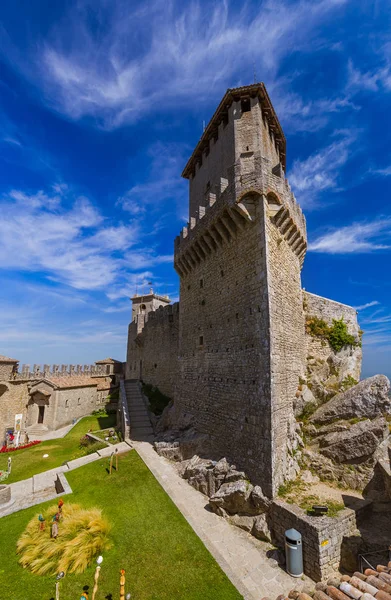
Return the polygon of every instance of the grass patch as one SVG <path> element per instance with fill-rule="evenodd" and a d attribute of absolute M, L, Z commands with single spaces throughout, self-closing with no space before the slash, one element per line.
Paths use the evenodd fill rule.
<path fill-rule="evenodd" d="M 345 509 L 345 505 L 331 500 L 324 501 L 313 495 L 310 495 L 303 498 L 299 501 L 298 506 L 307 512 L 308 515 L 311 515 L 313 511 L 312 510 L 313 505 L 324 505 L 328 507 L 328 512 L 324 515 L 332 518 L 337 516 L 340 511 Z"/>
<path fill-rule="evenodd" d="M 122 435 L 120 431 L 116 429 L 114 429 L 114 436 L 109 434 L 113 431 L 113 427 L 108 429 L 102 430 L 94 432 L 93 433 L 94 435 L 103 441 L 107 441 L 112 444 L 116 444 L 121 442 L 122 441 Z M 105 439 L 108 438 L 108 440 Z"/>
<path fill-rule="evenodd" d="M 304 424 L 307 423 L 310 418 L 314 413 L 318 407 L 318 406 L 319 405 L 314 402 L 308 402 L 303 408 L 303 410 L 301 414 L 296 419 Z"/>
<path fill-rule="evenodd" d="M 114 427 L 116 423 L 116 415 L 107 415 L 105 412 L 98 415 L 92 415 L 84 418 L 79 421 L 64 438 L 45 441 L 36 446 L 23 450 L 18 451 L 10 455 L 4 454 L 0 454 L 0 471 L 6 470 L 7 466 L 8 456 L 12 456 L 12 469 L 11 474 L 7 480 L 7 484 L 29 478 L 38 473 L 60 466 L 66 462 L 86 455 L 91 452 L 92 445 L 88 448 L 80 448 L 80 441 L 81 437 L 90 430 L 95 430 Z M 48 458 L 43 458 L 43 454 L 48 454 Z M 107 445 L 102 443 L 100 449 Z M 97 447 L 92 452 L 96 451 Z"/>
<path fill-rule="evenodd" d="M 165 395 L 158 389 L 158 388 L 150 384 L 145 384 L 145 382 L 142 386 L 142 390 L 144 394 L 148 397 L 149 401 L 149 407 L 152 412 L 156 415 L 161 415 L 164 409 L 169 403 L 172 399 Z"/>
<path fill-rule="evenodd" d="M 349 374 L 342 380 L 341 385 L 341 391 L 345 391 L 358 384 L 358 381 Z"/>
<path fill-rule="evenodd" d="M 112 548 L 105 552 L 99 582 L 98 599 L 117 598 L 119 593 L 119 569 L 126 569 L 126 591 L 139 600 L 240 600 L 241 596 L 231 583 L 173 503 L 134 450 L 119 456 L 119 471 L 107 475 L 108 459 L 97 461 L 66 474 L 74 495 L 64 496 L 64 509 L 68 503 L 76 503 L 86 509 L 100 508 L 111 525 L 110 538 Z M 54 597 L 55 578 L 48 575 L 37 576 L 18 565 L 19 558 L 16 552 L 16 543 L 32 518 L 45 511 L 54 501 L 1 518 L 0 534 L 0 581 L 1 597 L 22 600 L 49 600 Z M 88 585 L 91 597 L 95 565 L 91 565 L 83 574 L 68 574 L 60 583 L 60 598 L 79 598 L 83 587 Z M 62 531 L 60 521 L 59 538 Z"/>
<path fill-rule="evenodd" d="M 314 495 L 308 494 L 308 485 L 303 482 L 300 477 L 294 480 L 288 481 L 279 487 L 278 494 L 279 497 L 284 499 L 288 503 L 295 504 L 307 512 L 308 515 L 312 515 L 312 505 L 325 505 L 329 508 L 326 516 L 331 517 L 337 516 L 339 512 L 345 508 L 344 504 L 329 499 L 323 500 Z"/>

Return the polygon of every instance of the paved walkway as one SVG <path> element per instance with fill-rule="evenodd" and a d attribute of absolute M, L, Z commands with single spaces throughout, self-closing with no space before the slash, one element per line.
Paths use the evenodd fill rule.
<path fill-rule="evenodd" d="M 277 566 L 272 566 L 272 561 L 266 557 L 265 552 L 272 547 L 257 540 L 253 536 L 230 524 L 224 519 L 207 510 L 207 499 L 180 477 L 171 463 L 156 453 L 150 443 L 134 441 L 133 444 L 137 452 L 208 549 L 223 570 L 241 594 L 245 600 L 260 600 L 266 596 L 274 598 L 281 594 L 287 595 L 292 588 L 300 590 L 311 585 L 311 580 L 290 577 L 287 573 Z"/>
<path fill-rule="evenodd" d="M 81 419 L 82 417 L 77 419 L 74 423 L 72 423 L 64 427 L 54 431 L 48 431 L 44 433 L 40 434 L 29 434 L 29 441 L 36 441 L 34 440 L 45 441 L 55 439 L 63 438 Z"/>
<path fill-rule="evenodd" d="M 57 494 L 55 487 L 55 482 L 59 474 L 65 475 L 68 472 L 89 463 L 111 455 L 116 448 L 120 454 L 131 450 L 131 445 L 125 441 L 113 446 L 106 447 L 92 454 L 70 461 L 64 465 L 55 468 L 38 474 L 30 478 L 10 484 L 11 490 L 11 502 L 6 505 L 0 506 L 0 518 L 18 511 L 55 498 L 72 492 L 65 478 L 63 485 L 65 491 Z"/>

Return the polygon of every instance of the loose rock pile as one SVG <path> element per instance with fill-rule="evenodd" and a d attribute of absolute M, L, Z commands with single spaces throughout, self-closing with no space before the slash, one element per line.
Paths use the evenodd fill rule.
<path fill-rule="evenodd" d="M 268 512 L 271 501 L 264 495 L 260 486 L 253 486 L 248 480 L 245 473 L 236 469 L 236 465 L 230 465 L 225 457 L 218 461 L 201 458 L 195 454 L 191 459 L 181 461 L 177 466 L 179 473 L 189 484 L 209 498 L 209 503 L 211 510 L 220 516 L 227 518 L 231 523 L 243 529 L 261 540 L 270 541 L 271 536 L 269 527 Z M 167 458 L 168 442 L 155 442 L 155 450 Z"/>

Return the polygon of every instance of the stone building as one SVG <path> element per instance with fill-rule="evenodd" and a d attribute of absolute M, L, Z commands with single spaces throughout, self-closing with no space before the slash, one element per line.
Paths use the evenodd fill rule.
<path fill-rule="evenodd" d="M 35 365 L 32 372 L 28 365 L 24 365 L 19 373 L 17 360 L 0 355 L 0 444 L 2 443 L 7 430 L 15 429 L 16 420 L 20 420 L 20 428 L 33 436 L 39 436 L 49 431 L 58 429 L 70 423 L 75 419 L 89 414 L 98 408 L 105 406 L 112 391 L 117 388 L 122 372 L 123 363 L 110 358 L 98 361 L 93 366 L 70 365 L 54 366 L 44 365 L 42 370 L 40 365 Z"/>
<path fill-rule="evenodd" d="M 133 298 L 133 321 L 129 327 L 127 376 L 155 384 L 174 399 L 171 420 L 178 428 L 192 426 L 209 440 L 211 453 L 217 457 L 226 456 L 246 472 L 254 483 L 259 483 L 267 495 L 274 496 L 284 480 L 294 477 L 298 470 L 294 452 L 297 442 L 294 403 L 306 372 L 309 340 L 305 330 L 306 306 L 311 305 L 311 314 L 328 320 L 344 318 L 351 334 L 359 335 L 355 310 L 324 298 L 302 293 L 301 273 L 307 245 L 306 221 L 285 176 L 286 158 L 285 137 L 264 85 L 260 83 L 228 90 L 221 101 L 182 173 L 189 181 L 189 221 L 175 241 L 174 266 L 180 278 L 180 304 L 155 309 L 152 302 L 143 304 L 144 313 L 140 319 L 138 298 Z M 359 373 L 361 353 L 350 361 L 356 377 Z"/>

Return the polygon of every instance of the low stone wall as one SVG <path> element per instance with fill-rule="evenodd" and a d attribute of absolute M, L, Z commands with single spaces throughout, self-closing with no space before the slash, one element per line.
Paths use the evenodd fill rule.
<path fill-rule="evenodd" d="M 350 509 L 343 509 L 336 518 L 324 517 L 312 517 L 307 515 L 305 511 L 294 505 L 288 504 L 277 499 L 272 505 L 270 513 L 273 537 L 273 541 L 282 548 L 286 547 L 284 535 L 286 530 L 293 528 L 301 533 L 303 550 L 304 573 L 315 581 L 320 581 L 327 578 L 330 574 L 339 568 L 341 556 L 341 548 L 344 537 L 350 537 L 356 530 L 356 513 Z"/>
<path fill-rule="evenodd" d="M 10 485 L 0 484 L 0 505 L 5 504 L 7 504 L 11 499 L 11 489 Z"/>
<path fill-rule="evenodd" d="M 119 400 L 117 406 L 117 424 L 120 428 L 123 438 L 125 441 L 130 439 L 130 421 L 127 400 L 125 387 L 124 380 L 120 380 L 120 387 Z"/>

